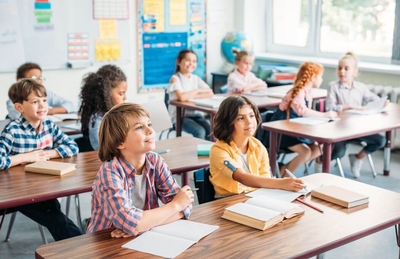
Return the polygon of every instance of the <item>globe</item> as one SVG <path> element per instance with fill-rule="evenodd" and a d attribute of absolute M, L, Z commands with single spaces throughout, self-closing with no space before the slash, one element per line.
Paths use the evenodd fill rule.
<path fill-rule="evenodd" d="M 224 38 L 221 43 L 221 48 L 223 55 L 226 59 L 228 62 L 233 63 L 235 62 L 235 55 L 232 51 L 234 49 L 250 51 L 250 53 L 253 49 L 253 44 L 251 39 L 245 32 L 241 31 L 237 31 L 233 32 L 229 32 Z"/>

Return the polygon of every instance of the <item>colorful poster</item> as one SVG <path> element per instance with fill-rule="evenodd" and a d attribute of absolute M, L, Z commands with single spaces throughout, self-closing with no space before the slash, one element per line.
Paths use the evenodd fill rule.
<path fill-rule="evenodd" d="M 129 13 L 128 0 L 93 0 L 93 15 L 94 19 L 128 19 L 129 17 Z"/>
<path fill-rule="evenodd" d="M 115 39 L 109 38 L 110 39 L 103 38 L 99 38 L 95 40 L 95 58 L 97 62 L 118 61 L 121 57 L 121 40 L 118 38 L 113 38 Z"/>
<path fill-rule="evenodd" d="M 89 60 L 89 35 L 86 33 L 69 33 L 68 36 L 68 60 Z"/>
<path fill-rule="evenodd" d="M 34 3 L 34 13 L 35 19 L 34 30 L 37 31 L 49 31 L 54 30 L 54 24 L 52 23 L 52 19 L 53 13 L 51 7 L 52 9 L 52 5 L 50 1 L 51 0 L 36 0 Z"/>
<path fill-rule="evenodd" d="M 114 19 L 100 19 L 99 21 L 98 19 L 99 27 L 99 34 L 100 38 L 106 38 L 110 37 L 114 38 L 117 37 L 117 21 Z"/>
<path fill-rule="evenodd" d="M 138 30 L 139 34 L 138 39 L 138 82 L 139 92 L 162 91 L 168 86 L 169 79 L 174 74 L 177 54 L 184 49 L 192 49 L 196 54 L 198 58 L 197 68 L 194 73 L 204 79 L 206 71 L 206 33 L 205 29 L 206 17 L 206 11 L 205 0 L 173 0 L 169 1 L 159 0 L 137 0 L 138 6 Z"/>

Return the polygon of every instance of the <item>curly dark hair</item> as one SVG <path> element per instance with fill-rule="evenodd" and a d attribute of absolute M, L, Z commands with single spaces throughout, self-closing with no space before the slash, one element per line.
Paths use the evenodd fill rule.
<path fill-rule="evenodd" d="M 126 82 L 127 78 L 121 69 L 114 65 L 104 65 L 95 73 L 89 73 L 84 76 L 80 93 L 81 105 L 79 111 L 81 118 L 82 129 L 82 134 L 87 137 L 89 136 L 89 122 L 94 126 L 97 116 L 102 115 L 109 111 L 114 105 L 111 94 L 111 90 L 116 87 L 122 82 Z"/>
<path fill-rule="evenodd" d="M 41 71 L 42 71 L 41 67 L 37 64 L 32 62 L 28 62 L 23 64 L 17 69 L 16 76 L 16 78 L 17 80 L 25 78 L 27 73 L 31 70 L 33 69 L 37 69 Z"/>
<path fill-rule="evenodd" d="M 239 113 L 239 109 L 246 105 L 250 106 L 254 112 L 256 118 L 257 124 L 257 128 L 261 122 L 261 116 L 259 111 L 256 105 L 250 100 L 244 96 L 229 96 L 221 103 L 214 119 L 213 135 L 219 140 L 221 140 L 229 144 L 233 140 L 234 127 L 234 123 Z"/>

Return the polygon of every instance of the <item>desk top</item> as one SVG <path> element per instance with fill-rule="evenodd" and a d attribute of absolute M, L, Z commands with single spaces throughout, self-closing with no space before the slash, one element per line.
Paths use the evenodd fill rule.
<path fill-rule="evenodd" d="M 293 218 L 264 231 L 258 230 L 220 218 L 225 207 L 248 199 L 243 195 L 237 195 L 196 206 L 195 205 L 191 220 L 204 223 L 219 225 L 219 229 L 203 239 L 176 258 L 284 258 L 308 258 L 361 238 L 396 224 L 400 223 L 400 194 L 387 190 L 329 174 L 321 173 L 303 177 L 305 181 L 317 184 L 334 184 L 370 196 L 370 203 L 349 209 L 315 198 L 307 197 L 306 199 L 323 210 L 324 214 L 300 204 L 306 210 L 304 215 Z M 111 229 L 52 243 L 39 247 L 36 251 L 36 258 L 71 258 L 77 255 L 84 258 L 157 258 L 157 257 L 127 249 L 120 248 L 124 244 L 128 242 L 133 238 L 117 239 L 110 237 Z"/>
<path fill-rule="evenodd" d="M 327 96 L 327 89 L 316 88 L 312 88 L 311 93 L 311 95 L 313 99 L 317 99 L 326 98 Z M 282 92 L 288 92 L 292 87 L 293 89 L 293 84 L 289 84 L 291 85 L 285 85 L 273 87 L 271 87 L 271 89 Z"/>
<path fill-rule="evenodd" d="M 61 158 L 52 160 L 72 163 L 76 163 L 76 171 L 60 176 L 56 176 L 31 173 L 25 173 L 24 166 L 16 166 L 0 172 L 0 209 L 8 208 L 55 198 L 67 196 L 91 191 L 92 184 L 100 167 L 101 163 L 95 150 L 91 152 L 79 153 L 78 155 L 70 158 Z M 157 141 L 155 151 L 169 149 L 169 152 L 161 155 L 165 160 L 173 174 L 177 174 L 209 166 L 209 156 L 197 156 L 197 144 L 213 143 L 205 140 L 195 138 L 190 136 L 182 137 Z"/>
<path fill-rule="evenodd" d="M 307 125 L 291 122 L 287 120 L 283 120 L 264 123 L 262 124 L 262 128 L 269 131 L 300 137 L 312 139 L 320 143 L 330 143 L 359 137 L 400 128 L 400 104 L 390 103 L 387 108 L 387 112 L 369 115 L 364 115 L 352 114 L 344 112 L 340 112 L 339 115 L 340 120 L 322 124 L 315 126 Z"/>

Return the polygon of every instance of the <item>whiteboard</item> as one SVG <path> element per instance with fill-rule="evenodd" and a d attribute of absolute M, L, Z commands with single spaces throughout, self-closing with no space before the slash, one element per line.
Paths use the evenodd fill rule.
<path fill-rule="evenodd" d="M 14 72 L 23 62 L 36 62 L 44 69 L 60 69 L 67 68 L 69 64 L 83 64 L 80 66 L 101 65 L 105 63 L 124 63 L 129 61 L 130 53 L 130 37 L 128 0 L 70 0 L 66 1 L 60 0 L 37 1 L 31 0 L 0 0 L 0 72 Z M 115 26 L 113 39 L 118 39 L 119 57 L 110 60 L 97 61 L 95 47 L 99 39 L 104 40 L 111 36 L 104 36 L 107 30 L 100 30 L 100 19 L 94 19 L 95 14 L 99 17 L 108 17 L 99 15 L 99 9 L 100 3 L 116 3 L 120 3 L 119 9 L 128 13 L 115 19 Z M 71 58 L 71 35 L 85 35 L 87 44 L 84 58 Z"/>

